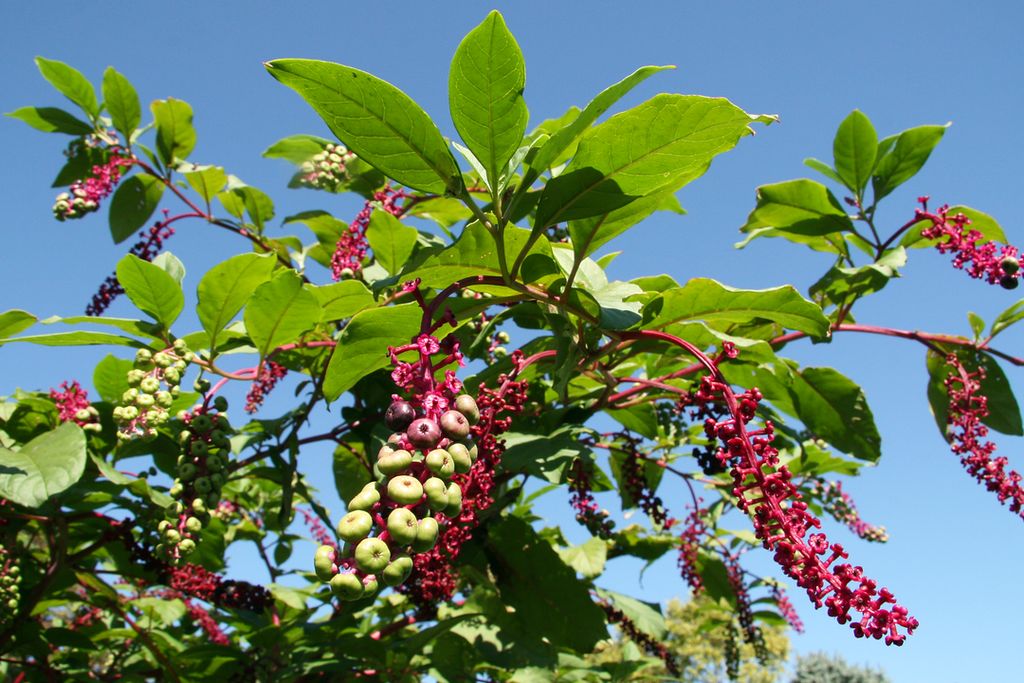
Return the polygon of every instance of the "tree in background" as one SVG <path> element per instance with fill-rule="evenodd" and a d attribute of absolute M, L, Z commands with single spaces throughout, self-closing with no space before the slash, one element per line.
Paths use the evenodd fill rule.
<path fill-rule="evenodd" d="M 791 683 L 891 683 L 888 677 L 882 670 L 873 670 L 863 666 L 851 665 L 838 655 L 830 656 L 823 653 L 814 653 L 797 658 L 795 675 Z"/>

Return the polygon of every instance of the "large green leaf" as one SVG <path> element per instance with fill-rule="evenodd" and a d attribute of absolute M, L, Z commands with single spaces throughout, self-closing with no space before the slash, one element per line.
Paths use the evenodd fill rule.
<path fill-rule="evenodd" d="M 115 405 L 120 402 L 123 394 L 130 388 L 127 378 L 127 373 L 134 368 L 132 361 L 109 354 L 102 359 L 96 366 L 93 373 L 93 384 L 101 399 Z"/>
<path fill-rule="evenodd" d="M 486 541 L 492 569 L 503 601 L 514 608 L 518 619 L 536 629 L 538 634 L 557 646 L 569 647 L 581 652 L 589 652 L 597 642 L 607 637 L 603 614 L 590 598 L 586 584 L 577 580 L 574 571 L 565 565 L 548 543 L 544 540 L 523 520 L 513 517 L 508 517 L 490 528 Z"/>
<path fill-rule="evenodd" d="M 772 228 L 786 234 L 809 236 L 819 236 L 852 230 L 853 226 L 848 216 L 830 190 L 820 183 L 807 179 L 799 179 L 757 187 L 757 204 L 740 231 L 749 232 L 763 228 Z"/>
<path fill-rule="evenodd" d="M 323 318 L 325 322 L 341 320 L 349 317 L 375 304 L 373 296 L 365 284 L 358 280 L 348 280 L 327 285 L 312 288 L 323 310 Z"/>
<path fill-rule="evenodd" d="M 86 460 L 86 441 L 84 433 L 80 427 L 72 422 L 68 422 L 31 440 L 17 451 L 0 448 L 0 496 L 24 506 L 33 508 L 41 506 L 49 498 L 64 491 L 77 482 L 83 474 Z"/>
<path fill-rule="evenodd" d="M 742 136 L 751 133 L 750 124 L 755 121 L 770 122 L 771 118 L 748 114 L 723 98 L 661 94 L 632 109 L 617 115 L 588 131 L 581 140 L 577 153 L 564 172 L 546 184 L 541 196 L 534 225 L 538 229 L 564 221 L 602 215 L 652 192 L 676 190 L 705 172 L 714 156 L 733 147 Z"/>
<path fill-rule="evenodd" d="M 928 159 L 932 151 L 941 139 L 950 124 L 941 125 L 926 125 L 905 130 L 893 138 L 887 138 L 879 143 L 879 157 L 876 164 L 872 184 L 876 202 L 893 191 L 897 187 L 915 175 Z"/>
<path fill-rule="evenodd" d="M 339 64 L 314 60 L 282 59 L 265 63 L 271 75 L 300 94 L 324 120 L 333 133 L 357 155 L 397 182 L 417 190 L 436 193 L 458 193 L 462 187 L 461 173 L 436 125 L 416 103 L 398 88 L 366 72 Z"/>
<path fill-rule="evenodd" d="M 45 132 L 58 132 L 77 136 L 86 135 L 93 131 L 93 127 L 61 109 L 50 107 L 23 107 L 4 115 L 23 121 L 35 129 Z"/>
<path fill-rule="evenodd" d="M 901 246 L 889 250 L 876 262 L 857 267 L 834 266 L 808 290 L 813 298 L 821 296 L 825 300 L 838 306 L 843 305 L 855 299 L 881 290 L 893 278 L 899 277 L 898 269 L 906 264 L 906 251 Z"/>
<path fill-rule="evenodd" d="M 289 269 L 278 272 L 270 281 L 257 286 L 245 307 L 244 318 L 247 331 L 262 358 L 275 348 L 283 344 L 295 342 L 301 334 L 313 328 L 321 319 L 322 311 L 316 296 L 303 287 L 302 279 L 295 271 Z"/>
<path fill-rule="evenodd" d="M 1024 298 L 1009 307 L 997 316 L 992 323 L 990 332 L 993 337 L 1014 324 L 1024 319 Z"/>
<path fill-rule="evenodd" d="M 654 73 L 675 68 L 674 66 L 643 66 L 625 78 L 602 91 L 581 111 L 576 110 L 576 116 L 567 124 L 552 131 L 550 137 L 528 162 L 534 178 L 555 163 L 559 156 L 571 145 L 609 108 L 631 90 Z"/>
<path fill-rule="evenodd" d="M 11 309 L 0 313 L 0 339 L 5 339 L 26 329 L 34 324 L 37 320 L 36 316 L 23 310 L 17 309 Z"/>
<path fill-rule="evenodd" d="M 90 119 L 95 119 L 100 111 L 93 86 L 81 72 L 62 62 L 41 57 L 36 57 L 35 61 L 43 77 L 60 92 L 73 102 L 78 105 L 89 115 Z"/>
<path fill-rule="evenodd" d="M 116 275 L 130 300 L 140 309 L 166 328 L 170 328 L 181 312 L 184 306 L 184 296 L 180 285 L 171 275 L 155 264 L 143 260 L 132 254 L 128 254 L 119 261 L 116 268 Z"/>
<path fill-rule="evenodd" d="M 632 597 L 599 588 L 596 593 L 601 597 L 609 601 L 625 615 L 641 632 L 646 633 L 658 640 L 664 639 L 667 628 L 665 620 L 661 612 L 660 605 L 638 600 Z"/>
<path fill-rule="evenodd" d="M 276 142 L 263 152 L 263 156 L 267 158 L 282 158 L 296 164 L 301 164 L 324 150 L 329 140 L 316 136 L 301 134 L 287 137 Z"/>
<path fill-rule="evenodd" d="M 180 169 L 191 187 L 202 196 L 205 202 L 209 203 L 224 187 L 229 178 L 223 168 L 215 166 L 206 166 L 190 165 L 188 170 Z"/>
<path fill-rule="evenodd" d="M 568 228 L 574 250 L 578 256 L 588 256 L 612 239 L 643 220 L 656 211 L 669 211 L 679 214 L 685 213 L 672 191 L 661 193 L 655 193 L 639 199 L 602 215 L 584 219 L 570 221 Z"/>
<path fill-rule="evenodd" d="M 87 331 L 73 331 L 41 335 L 30 335 L 19 337 L 0 339 L 0 345 L 15 342 L 24 342 L 47 346 L 77 346 L 100 345 L 114 345 L 142 347 L 146 345 L 135 339 L 123 336 L 101 332 Z"/>
<path fill-rule="evenodd" d="M 813 336 L 822 337 L 828 333 L 830 323 L 818 306 L 802 297 L 793 287 L 788 285 L 764 290 L 743 290 L 731 288 L 710 279 L 695 278 L 682 287 L 668 290 L 645 307 L 645 317 L 649 319 L 643 326 L 649 329 L 662 328 L 673 323 L 689 320 L 722 321 L 740 323 L 748 322 L 753 318 L 760 318 L 774 322 L 788 328 L 805 332 Z"/>
<path fill-rule="evenodd" d="M 341 499 L 346 503 L 359 493 L 366 483 L 372 481 L 373 477 L 362 458 L 356 453 L 362 453 L 357 444 L 341 444 L 334 450 L 333 463 L 333 471 L 336 488 Z"/>
<path fill-rule="evenodd" d="M 862 388 L 834 369 L 825 367 L 817 368 L 810 367 L 793 373 L 792 389 L 798 417 L 813 433 L 829 442 L 838 449 L 862 460 L 877 461 L 881 454 L 881 439 Z"/>
<path fill-rule="evenodd" d="M 355 314 L 343 331 L 328 366 L 324 381 L 324 395 L 331 402 L 350 389 L 363 377 L 375 371 L 390 366 L 390 360 L 387 354 L 388 347 L 406 344 L 419 332 L 422 312 L 415 303 L 388 307 L 368 309 Z"/>
<path fill-rule="evenodd" d="M 216 348 L 216 339 L 219 334 L 242 308 L 256 289 L 270 278 L 274 265 L 274 256 L 248 253 L 235 256 L 219 264 L 206 273 L 199 283 L 197 289 L 197 314 L 204 329 L 209 334 L 211 351 Z"/>
<path fill-rule="evenodd" d="M 405 224 L 396 217 L 386 211 L 376 209 L 372 214 L 366 233 L 367 240 L 377 262 L 387 270 L 389 274 L 395 274 L 401 271 L 412 252 L 418 240 L 418 230 Z"/>
<path fill-rule="evenodd" d="M 110 230 L 115 243 L 123 242 L 148 222 L 160 202 L 165 186 L 160 180 L 148 174 L 139 173 L 130 177 L 119 185 L 111 201 L 109 215 Z"/>
<path fill-rule="evenodd" d="M 481 24 L 472 30 L 461 42 L 453 58 L 449 79 L 449 103 L 453 121 L 464 142 L 484 167 L 489 182 L 494 188 L 499 181 L 502 169 L 519 147 L 528 122 L 528 110 L 522 95 L 525 84 L 525 65 L 521 51 L 499 12 L 492 10 Z"/>
<path fill-rule="evenodd" d="M 115 129 L 122 134 L 124 141 L 129 141 L 135 129 L 141 121 L 141 106 L 137 93 L 129 80 L 112 67 L 108 67 L 104 73 L 102 84 L 102 91 L 105 107 L 110 114 Z"/>
<path fill-rule="evenodd" d="M 874 169 L 878 147 L 878 139 L 877 134 L 869 118 L 859 110 L 854 110 L 841 123 L 834 138 L 833 149 L 835 170 L 846 186 L 857 196 L 861 196 Z"/>
<path fill-rule="evenodd" d="M 175 159 L 184 160 L 193 149 L 196 143 L 196 134 L 192 124 L 193 111 L 190 105 L 183 101 L 172 98 L 164 100 L 156 100 L 150 105 L 154 117 L 157 133 L 157 152 L 164 163 L 170 165 Z"/>
<path fill-rule="evenodd" d="M 601 575 L 606 564 L 608 546 L 606 541 L 600 538 L 593 537 L 579 545 L 575 545 L 559 550 L 559 555 L 564 562 L 578 572 L 585 578 L 591 579 Z"/>

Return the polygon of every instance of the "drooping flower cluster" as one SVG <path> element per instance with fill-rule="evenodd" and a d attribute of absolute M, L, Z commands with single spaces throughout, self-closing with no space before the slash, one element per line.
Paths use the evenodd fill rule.
<path fill-rule="evenodd" d="M 202 630 L 211 643 L 225 646 L 230 644 L 230 640 L 220 626 L 217 620 L 202 606 L 198 604 L 193 600 L 188 598 L 183 598 L 183 602 L 190 617 Z"/>
<path fill-rule="evenodd" d="M 150 228 L 139 233 L 139 239 L 128 252 L 146 261 L 152 261 L 161 251 L 164 241 L 174 234 L 174 229 L 166 221 L 166 211 L 165 220 L 157 222 Z M 115 274 L 111 274 L 103 282 L 85 310 L 85 314 L 91 316 L 100 316 L 118 296 L 124 293 L 124 289 L 120 284 Z"/>
<path fill-rule="evenodd" d="M 949 216 L 949 207 L 945 205 L 932 212 L 927 209 L 928 197 L 920 197 L 921 208 L 916 210 L 915 218 L 932 223 L 921 231 L 921 235 L 928 239 L 944 240 L 935 245 L 941 253 L 953 253 L 953 267 L 964 270 L 973 278 L 986 280 L 991 284 L 999 284 L 1008 290 L 1018 287 L 1021 276 L 1019 260 L 1021 256 L 1020 250 L 1012 245 L 999 245 L 991 241 L 978 244 L 985 238 L 980 231 L 968 227 L 971 223 L 970 219 L 962 213 Z"/>
<path fill-rule="evenodd" d="M 594 536 L 607 539 L 613 534 L 614 522 L 610 520 L 608 511 L 600 508 L 593 496 L 590 476 L 587 465 L 581 458 L 577 458 L 572 462 L 568 486 L 570 493 L 570 504 L 575 511 L 576 520 Z"/>
<path fill-rule="evenodd" d="M 405 213 L 405 208 L 397 202 L 409 196 L 404 190 L 387 186 L 382 190 L 376 192 L 373 198 L 365 202 L 364 206 L 338 239 L 331 261 L 332 274 L 335 281 L 354 277 L 360 272 L 363 260 L 369 248 L 366 232 L 374 209 L 379 209 L 399 218 Z"/>
<path fill-rule="evenodd" d="M 763 664 L 767 659 L 767 652 L 761 630 L 755 623 L 750 597 L 738 559 L 732 555 L 727 555 L 725 563 L 728 580 L 736 599 L 736 614 L 745 641 L 753 647 L 757 657 Z"/>
<path fill-rule="evenodd" d="M 804 633 L 804 625 L 791 601 L 786 593 L 778 584 L 772 585 L 772 597 L 776 604 L 781 615 L 796 632 L 800 633 Z"/>
<path fill-rule="evenodd" d="M 92 431 L 101 431 L 98 411 L 89 403 L 87 391 L 83 390 L 78 381 L 66 382 L 61 382 L 60 389 L 51 389 L 50 396 L 54 401 L 58 410 L 58 415 L 61 422 L 74 422 L 84 429 Z"/>
<path fill-rule="evenodd" d="M 947 435 L 953 453 L 959 455 L 962 463 L 970 475 L 989 490 L 995 493 L 1002 504 L 1009 503 L 1010 511 L 1024 517 L 1024 490 L 1021 486 L 1022 475 L 1013 470 L 1007 471 L 1008 460 L 1004 457 L 993 457 L 997 445 L 987 440 L 988 428 L 982 421 L 988 416 L 987 397 L 980 393 L 985 371 L 980 365 L 974 372 L 969 372 L 955 354 L 949 354 L 945 359 L 951 371 L 945 380 L 949 401 L 947 420 L 949 427 Z"/>
<path fill-rule="evenodd" d="M 638 447 L 638 441 L 627 433 L 620 436 L 624 444 L 623 450 L 625 457 L 621 465 L 624 488 L 630 497 L 652 520 L 655 524 L 667 530 L 674 526 L 677 520 L 671 517 L 661 498 L 652 491 L 648 482 L 646 474 L 646 459 L 641 456 Z"/>
<path fill-rule="evenodd" d="M 676 677 L 682 675 L 678 660 L 666 645 L 641 629 L 628 617 L 620 610 L 605 600 L 599 600 L 595 603 L 605 612 L 608 622 L 616 625 L 624 635 L 650 655 L 657 657 L 663 661 L 669 674 Z"/>
<path fill-rule="evenodd" d="M 349 178 L 347 166 L 356 156 L 343 145 L 332 143 L 327 143 L 323 150 L 312 157 L 301 165 L 299 182 L 311 188 L 336 192 Z"/>
<path fill-rule="evenodd" d="M 812 482 L 810 489 L 811 494 L 820 500 L 823 508 L 832 517 L 845 525 L 860 538 L 870 542 L 884 543 L 888 541 L 888 535 L 884 526 L 874 526 L 862 520 L 852 499 L 842 488 L 841 482 L 835 481 L 831 482 L 817 479 Z"/>
<path fill-rule="evenodd" d="M 299 507 L 298 510 L 302 516 L 306 526 L 309 530 L 312 537 L 319 545 L 337 547 L 337 542 L 325 526 L 320 518 L 315 515 L 309 510 L 305 508 Z"/>
<path fill-rule="evenodd" d="M 246 397 L 245 411 L 251 414 L 256 412 L 262 405 L 267 395 L 273 390 L 276 385 L 287 373 L 287 368 L 271 360 L 267 360 L 263 364 Z"/>
<path fill-rule="evenodd" d="M 683 521 L 683 528 L 680 535 L 677 563 L 681 576 L 690 587 L 695 595 L 701 592 L 704 586 L 698 570 L 697 562 L 703 538 L 707 533 L 707 528 L 704 522 L 704 517 L 707 513 L 707 509 L 697 508 L 692 510 Z"/>
<path fill-rule="evenodd" d="M 99 202 L 111 194 L 124 173 L 124 169 L 132 165 L 134 161 L 119 147 L 112 147 L 108 150 L 110 155 L 106 162 L 92 167 L 90 176 L 74 182 L 67 191 L 57 195 L 53 209 L 54 217 L 61 221 L 80 218 L 89 213 L 96 211 L 99 207 Z"/>
<path fill-rule="evenodd" d="M 809 511 L 787 468 L 779 462 L 778 452 L 772 445 L 774 427 L 769 420 L 761 430 L 749 430 L 747 424 L 753 419 L 762 396 L 757 389 L 751 389 L 738 396 L 723 382 L 705 375 L 696 394 L 699 401 L 722 402 L 728 409 L 729 416 L 721 420 L 709 418 L 705 425 L 706 433 L 722 441 L 717 458 L 730 467 L 736 505 L 752 519 L 755 533 L 789 577 L 805 590 L 816 607 L 823 607 L 842 624 L 849 623 L 856 636 L 884 639 L 887 644 L 901 645 L 919 624 L 905 608 L 896 603 L 892 593 L 864 575 L 863 568 L 838 561 L 849 556 L 840 544 L 831 544 L 823 533 L 808 533 L 822 525 Z"/>

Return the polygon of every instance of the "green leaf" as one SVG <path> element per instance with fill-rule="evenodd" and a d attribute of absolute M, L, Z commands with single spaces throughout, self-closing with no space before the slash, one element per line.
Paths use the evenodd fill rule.
<path fill-rule="evenodd" d="M 35 129 L 45 132 L 57 132 L 77 136 L 90 134 L 93 130 L 93 126 L 75 117 L 62 109 L 50 107 L 23 107 L 4 115 L 23 121 Z"/>
<path fill-rule="evenodd" d="M 299 93 L 324 120 L 333 133 L 356 155 L 402 185 L 425 192 L 458 194 L 462 188 L 461 172 L 438 128 L 418 105 L 398 88 L 366 72 L 342 65 L 323 61 L 281 58 L 264 64 L 273 77 Z"/>
<path fill-rule="evenodd" d="M 741 137 L 751 133 L 750 124 L 756 121 L 769 122 L 771 118 L 749 115 L 725 99 L 678 95 L 661 94 L 634 108 L 613 117 L 588 131 L 581 140 L 577 153 L 564 172 L 546 184 L 539 201 L 534 227 L 539 229 L 564 221 L 601 215 L 653 192 L 676 190 L 705 172 L 714 156 L 734 147 Z"/>
<path fill-rule="evenodd" d="M 792 389 L 798 416 L 811 432 L 827 441 L 837 448 L 859 459 L 874 462 L 881 457 L 881 440 L 870 409 L 862 389 L 848 378 L 832 368 L 816 368 L 810 367 L 793 374 Z"/>
<path fill-rule="evenodd" d="M 159 179 L 144 173 L 138 173 L 119 184 L 111 201 L 109 215 L 110 230 L 115 243 L 123 242 L 148 222 L 161 200 L 165 186 Z"/>
<path fill-rule="evenodd" d="M 607 543 L 600 538 L 593 537 L 582 544 L 573 546 L 560 550 L 559 554 L 563 562 L 570 566 L 586 578 L 594 578 L 602 574 L 607 558 Z"/>
<path fill-rule="evenodd" d="M 283 344 L 294 342 L 304 333 L 316 325 L 321 319 L 322 311 L 316 297 L 303 287 L 302 279 L 294 270 L 281 270 L 269 281 L 257 287 L 245 307 L 244 318 L 247 331 L 262 358 L 275 348 Z"/>
<path fill-rule="evenodd" d="M 227 182 L 227 175 L 222 167 L 214 166 L 205 166 L 191 165 L 192 171 L 183 171 L 183 175 L 191 187 L 208 203 L 222 190 Z"/>
<path fill-rule="evenodd" d="M 86 441 L 84 433 L 80 427 L 72 422 L 68 422 L 31 440 L 17 452 L 0 447 L 0 496 L 30 508 L 39 507 L 51 497 L 64 491 L 77 482 L 83 476 L 86 459 Z"/>
<path fill-rule="evenodd" d="M 141 107 L 139 98 L 134 88 L 127 78 L 118 72 L 112 67 L 108 67 L 104 73 L 102 84 L 102 92 L 105 106 L 110 115 L 114 128 L 122 134 L 124 141 L 130 141 L 133 133 L 141 121 Z"/>
<path fill-rule="evenodd" d="M 142 347 L 146 345 L 135 339 L 118 335 L 100 332 L 86 331 L 75 331 L 71 332 L 57 333 L 42 335 L 37 335 L 0 339 L 0 345 L 15 342 L 24 342 L 47 346 L 77 346 L 100 345 L 114 345 Z"/>
<path fill-rule="evenodd" d="M 390 274 L 396 274 L 402 270 L 410 256 L 417 242 L 419 233 L 416 229 L 406 225 L 393 215 L 380 209 L 373 211 L 366 232 L 366 236 L 375 258 Z"/>
<path fill-rule="evenodd" d="M 99 115 L 99 107 L 93 86 L 81 72 L 62 62 L 54 60 L 48 60 L 42 57 L 36 57 L 35 62 L 44 78 L 60 92 L 73 102 L 82 108 L 92 121 Z"/>
<path fill-rule="evenodd" d="M 906 264 L 906 251 L 900 246 L 887 251 L 877 262 L 858 267 L 833 266 L 823 277 L 810 287 L 810 295 L 816 298 L 820 295 L 833 304 L 840 306 L 865 295 L 879 291 L 893 278 L 899 277 L 898 269 Z"/>
<path fill-rule="evenodd" d="M 323 318 L 325 322 L 340 320 L 351 317 L 357 313 L 374 305 L 374 297 L 364 283 L 357 280 L 347 280 L 328 285 L 315 287 L 312 290 L 320 303 L 324 313 Z"/>
<path fill-rule="evenodd" d="M 169 274 L 161 268 L 132 254 L 128 254 L 119 261 L 116 268 L 116 276 L 129 298 L 137 308 L 149 315 L 168 330 L 180 314 L 184 306 L 184 297 L 180 284 Z"/>
<path fill-rule="evenodd" d="M 548 543 L 544 540 L 523 520 L 513 517 L 507 517 L 491 527 L 485 542 L 503 602 L 514 607 L 517 619 L 535 629 L 538 636 L 546 638 L 556 646 L 565 646 L 581 652 L 590 652 L 597 642 L 607 637 L 602 611 L 590 600 L 587 585 L 577 580 L 575 572 L 564 564 Z"/>
<path fill-rule="evenodd" d="M 740 231 L 749 232 L 763 228 L 772 228 L 787 234 L 810 236 L 822 236 L 830 233 L 852 231 L 853 225 L 848 216 L 830 190 L 820 183 L 807 179 L 800 179 L 757 187 L 757 204 Z"/>
<path fill-rule="evenodd" d="M 108 353 L 96 366 L 93 375 L 93 384 L 102 400 L 114 404 L 119 404 L 124 393 L 130 388 L 127 379 L 127 374 L 133 367 L 133 361 L 120 358 Z"/>
<path fill-rule="evenodd" d="M 802 331 L 816 337 L 826 337 L 831 324 L 817 305 L 805 299 L 790 285 L 762 290 L 740 290 L 725 286 L 711 279 L 695 278 L 682 287 L 667 290 L 645 307 L 645 318 L 649 319 L 643 326 L 648 329 L 662 328 L 673 323 L 688 320 L 722 321 L 738 323 L 750 322 L 751 318 L 762 318 L 779 324 L 787 328 Z"/>
<path fill-rule="evenodd" d="M 261 155 L 267 158 L 280 158 L 285 159 L 295 164 L 301 164 L 324 150 L 326 145 L 331 142 L 327 139 L 316 136 L 300 134 L 287 137 L 276 142 L 265 150 Z"/>
<path fill-rule="evenodd" d="M 1005 310 L 994 319 L 991 328 L 990 334 L 994 336 L 1014 324 L 1024 319 L 1024 298 Z M 2 330 L 2 324 L 0 324 L 0 336 L 4 336 Z"/>
<path fill-rule="evenodd" d="M 172 165 L 175 160 L 184 160 L 194 148 L 196 143 L 196 134 L 192 124 L 193 113 L 190 105 L 183 101 L 172 98 L 164 100 L 156 100 L 151 105 L 157 132 L 157 151 L 162 161 L 168 165 Z"/>
<path fill-rule="evenodd" d="M 22 331 L 32 326 L 37 320 L 36 316 L 23 310 L 17 309 L 10 309 L 0 314 L 0 339 L 5 339 Z"/>
<path fill-rule="evenodd" d="M 586 449 L 580 442 L 577 434 L 570 427 L 562 427 L 553 432 L 542 434 L 525 434 L 510 432 L 502 439 L 506 441 L 507 449 L 503 457 L 503 467 L 509 471 L 526 473 L 554 484 L 564 483 L 564 472 L 576 458 L 586 454 Z"/>
<path fill-rule="evenodd" d="M 390 360 L 387 354 L 387 347 L 406 344 L 419 333 L 422 312 L 416 304 L 405 304 L 389 307 L 368 309 L 355 314 L 343 331 L 328 366 L 324 380 L 323 388 L 325 397 L 331 402 L 351 388 L 362 378 L 377 370 L 390 366 Z"/>
<path fill-rule="evenodd" d="M 843 179 L 839 176 L 833 168 L 824 162 L 814 158 L 806 158 L 803 163 L 807 166 L 817 171 L 831 180 L 843 186 L 844 182 Z"/>
<path fill-rule="evenodd" d="M 196 311 L 204 330 L 209 334 L 211 351 L 216 348 L 216 341 L 219 334 L 242 308 L 256 289 L 270 278 L 275 262 L 273 256 L 249 253 L 237 255 L 216 265 L 206 273 L 199 283 L 197 289 L 198 302 Z"/>
<path fill-rule="evenodd" d="M 648 217 L 656 211 L 669 211 L 679 214 L 685 213 L 672 191 L 661 193 L 656 193 L 643 197 L 624 206 L 601 215 L 569 222 L 568 228 L 574 250 L 578 256 L 588 256 L 612 239 Z"/>
<path fill-rule="evenodd" d="M 360 492 L 365 485 L 373 479 L 372 474 L 368 469 L 363 459 L 354 452 L 351 444 L 341 444 L 335 449 L 333 459 L 333 471 L 336 489 L 342 501 L 347 502 Z"/>
<path fill-rule="evenodd" d="M 452 119 L 463 140 L 486 170 L 486 177 L 495 186 L 499 181 L 503 168 L 519 147 L 528 122 L 528 110 L 522 95 L 525 85 L 525 65 L 521 51 L 499 12 L 492 10 L 484 21 L 470 32 L 461 42 L 452 61 L 449 78 L 449 101 Z"/>
<path fill-rule="evenodd" d="M 833 144 L 833 151 L 836 171 L 843 182 L 857 197 L 861 197 L 874 168 L 878 146 L 877 134 L 869 118 L 858 110 L 853 110 L 839 126 Z"/>
<path fill-rule="evenodd" d="M 578 139 L 601 115 L 626 94 L 640 83 L 657 72 L 674 69 L 674 66 L 643 66 L 625 78 L 602 91 L 569 123 L 553 131 L 549 138 L 528 163 L 534 173 L 534 177 L 554 164 L 561 153 Z"/>
<path fill-rule="evenodd" d="M 911 178 L 921 169 L 935 147 L 942 138 L 950 123 L 943 125 L 926 125 L 905 130 L 896 136 L 894 144 L 889 137 L 879 144 L 880 150 L 889 149 L 878 157 L 872 182 L 874 197 L 876 202 L 893 191 L 897 187 Z"/>
<path fill-rule="evenodd" d="M 599 596 L 610 602 L 618 609 L 642 632 L 650 635 L 657 640 L 664 640 L 667 630 L 667 626 L 658 604 L 638 600 L 629 596 L 599 588 L 595 590 Z"/>
<path fill-rule="evenodd" d="M 977 314 L 969 311 L 968 314 L 968 320 L 976 339 L 980 339 L 985 327 L 984 319 Z"/>
<path fill-rule="evenodd" d="M 652 404 L 642 403 L 628 408 L 606 409 L 604 412 L 629 430 L 651 439 L 657 438 L 658 426 L 656 412 Z"/>

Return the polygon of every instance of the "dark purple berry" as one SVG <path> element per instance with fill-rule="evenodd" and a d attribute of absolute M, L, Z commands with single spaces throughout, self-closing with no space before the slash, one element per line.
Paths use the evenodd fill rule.
<path fill-rule="evenodd" d="M 435 421 L 428 418 L 420 418 L 413 421 L 408 427 L 407 432 L 407 436 L 409 440 L 415 447 L 423 449 L 430 449 L 437 445 L 442 436 L 441 430 Z"/>
<path fill-rule="evenodd" d="M 415 410 L 411 404 L 403 400 L 398 400 L 391 403 L 386 412 L 385 417 L 385 421 L 388 427 L 393 430 L 397 431 L 406 430 L 415 418 Z"/>
<path fill-rule="evenodd" d="M 1007 275 L 1014 275 L 1020 270 L 1020 264 L 1017 258 L 1011 257 L 1007 257 L 1003 258 L 1000 264 L 1001 270 Z"/>
<path fill-rule="evenodd" d="M 1018 287 L 1019 283 L 1019 279 L 1010 275 L 1004 275 L 999 282 L 1003 288 L 1008 290 L 1012 290 Z"/>

